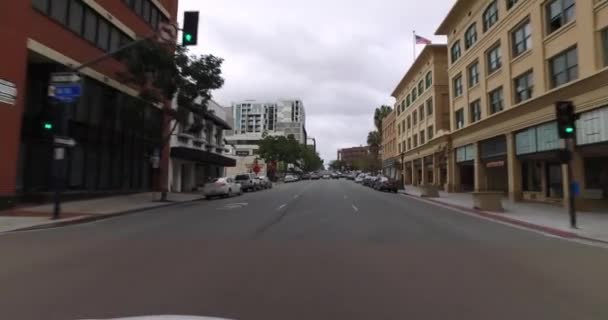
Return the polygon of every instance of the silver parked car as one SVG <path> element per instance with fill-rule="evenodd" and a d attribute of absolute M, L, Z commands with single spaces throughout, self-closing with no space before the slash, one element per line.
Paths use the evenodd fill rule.
<path fill-rule="evenodd" d="M 264 176 L 260 176 L 259 179 L 261 184 L 264 189 L 269 189 L 273 187 L 273 185 L 271 181 L 270 181 L 268 177 Z"/>
<path fill-rule="evenodd" d="M 241 185 L 235 181 L 232 177 L 223 177 L 214 179 L 204 185 L 203 194 L 207 197 L 220 196 L 224 197 L 229 197 L 242 194 Z"/>
<path fill-rule="evenodd" d="M 246 174 L 241 174 L 236 176 L 235 179 L 237 183 L 241 184 L 241 189 L 244 191 L 251 191 L 258 190 L 259 188 L 259 184 L 256 178 L 257 178 L 254 174 L 250 173 L 244 173 Z"/>

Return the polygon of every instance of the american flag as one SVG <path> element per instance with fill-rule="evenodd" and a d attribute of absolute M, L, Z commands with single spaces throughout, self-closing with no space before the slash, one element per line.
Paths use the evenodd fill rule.
<path fill-rule="evenodd" d="M 425 44 L 427 45 L 432 44 L 432 41 L 426 38 L 416 35 L 415 36 L 415 40 L 416 44 Z"/>

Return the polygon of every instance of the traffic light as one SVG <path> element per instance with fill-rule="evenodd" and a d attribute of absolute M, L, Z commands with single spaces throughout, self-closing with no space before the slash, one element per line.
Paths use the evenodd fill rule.
<path fill-rule="evenodd" d="M 558 134 L 561 139 L 566 139 L 574 137 L 576 130 L 575 126 L 577 118 L 578 118 L 574 112 L 574 104 L 570 101 L 559 101 L 555 103 L 556 111 L 556 115 L 558 127 Z"/>
<path fill-rule="evenodd" d="M 48 121 L 44 121 L 43 124 L 43 129 L 48 131 L 52 130 L 54 126 L 53 125 L 52 123 Z"/>
<path fill-rule="evenodd" d="M 184 14 L 183 32 L 182 41 L 182 46 L 192 46 L 197 44 L 198 37 L 198 33 L 199 11 L 185 11 Z"/>

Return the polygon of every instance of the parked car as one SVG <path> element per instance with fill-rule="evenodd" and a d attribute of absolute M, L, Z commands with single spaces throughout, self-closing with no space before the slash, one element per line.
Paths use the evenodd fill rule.
<path fill-rule="evenodd" d="M 322 178 L 325 179 L 330 179 L 331 177 L 331 175 L 326 173 L 327 174 L 323 174 Z"/>
<path fill-rule="evenodd" d="M 385 191 L 397 193 L 399 189 L 399 181 L 385 177 L 381 177 L 381 178 L 377 180 L 374 186 L 375 189 L 381 191 Z"/>
<path fill-rule="evenodd" d="M 242 174 L 238 175 L 235 177 L 235 181 L 240 184 L 241 184 L 241 189 L 246 192 L 249 191 L 253 191 L 258 189 L 259 187 L 259 181 L 257 181 L 256 177 L 254 174 L 250 173 L 245 173 L 247 174 Z"/>
<path fill-rule="evenodd" d="M 269 178 L 265 176 L 260 176 L 259 179 L 261 183 L 262 188 L 266 189 L 270 189 L 274 186 L 273 185 Z"/>
<path fill-rule="evenodd" d="M 311 176 L 311 180 L 318 180 L 320 179 L 320 175 L 316 173 L 312 173 Z"/>
<path fill-rule="evenodd" d="M 362 184 L 364 180 L 367 176 L 365 174 L 361 174 L 359 175 L 354 179 L 356 183 Z"/>
<path fill-rule="evenodd" d="M 337 173 L 332 173 L 331 176 L 332 179 L 339 179 L 340 177 L 341 176 Z"/>
<path fill-rule="evenodd" d="M 284 177 L 284 181 L 285 183 L 296 182 L 297 180 L 297 178 L 293 175 L 292 175 L 289 174 Z"/>
<path fill-rule="evenodd" d="M 204 185 L 203 189 L 203 193 L 205 197 L 211 197 L 216 196 L 229 197 L 242 194 L 241 184 L 237 183 L 236 180 L 230 177 L 223 177 L 214 179 Z"/>
<path fill-rule="evenodd" d="M 367 186 L 368 187 L 373 187 L 374 184 L 378 178 L 377 176 L 366 176 L 364 180 L 363 181 L 363 185 Z"/>
<path fill-rule="evenodd" d="M 311 174 L 307 173 L 304 173 L 301 177 L 302 180 L 310 180 L 311 178 Z"/>

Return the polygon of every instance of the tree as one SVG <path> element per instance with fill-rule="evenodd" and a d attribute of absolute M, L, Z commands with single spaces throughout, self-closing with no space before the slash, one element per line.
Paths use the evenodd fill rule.
<path fill-rule="evenodd" d="M 342 168 L 344 168 L 348 166 L 348 165 L 345 161 L 341 160 L 334 160 L 329 163 L 329 168 L 333 170 L 342 170 Z"/>
<path fill-rule="evenodd" d="M 382 126 L 382 122 L 385 117 L 392 112 L 392 108 L 391 107 L 386 105 L 382 105 L 381 107 L 375 109 L 374 116 L 374 124 L 381 137 L 382 137 L 382 131 L 383 133 Z"/>
<path fill-rule="evenodd" d="M 302 164 L 301 169 L 307 172 L 321 170 L 323 166 L 323 161 L 320 157 L 318 153 L 308 146 L 304 145 L 301 145 L 302 151 Z"/>
<path fill-rule="evenodd" d="M 198 116 L 202 115 L 206 110 L 207 103 L 212 97 L 211 91 L 222 87 L 224 83 L 221 73 L 221 67 L 223 59 L 210 55 L 189 55 L 186 47 L 178 46 L 174 47 L 158 43 L 152 40 L 144 40 L 129 49 L 118 54 L 117 58 L 126 65 L 126 70 L 117 74 L 124 83 L 135 85 L 140 89 L 139 97 L 152 104 L 163 103 L 177 99 L 177 111 L 165 108 L 165 110 L 173 119 L 177 120 L 169 133 L 171 135 L 178 123 L 186 123 L 190 111 Z M 190 131 L 199 131 L 203 129 L 202 118 L 195 116 L 195 123 Z M 167 136 L 163 144 L 168 140 Z"/>

